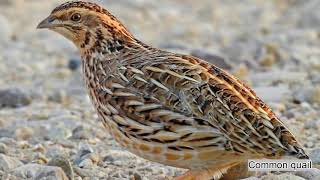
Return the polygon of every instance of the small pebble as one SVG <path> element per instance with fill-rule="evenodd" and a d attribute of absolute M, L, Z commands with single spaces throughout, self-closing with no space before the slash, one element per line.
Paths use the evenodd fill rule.
<path fill-rule="evenodd" d="M 116 160 L 115 159 L 112 155 L 108 155 L 104 157 L 103 160 L 105 162 L 112 163 Z"/>
<path fill-rule="evenodd" d="M 18 141 L 17 146 L 21 149 L 26 149 L 31 147 L 31 145 L 26 141 Z"/>
<path fill-rule="evenodd" d="M 4 126 L 5 123 L 3 119 L 0 119 L 0 128 Z"/>
<path fill-rule="evenodd" d="M 81 165 L 80 164 L 83 160 L 87 159 L 90 154 L 94 152 L 94 150 L 89 146 L 91 145 L 86 144 L 82 144 L 80 147 L 79 151 L 77 153 L 75 160 L 74 159 L 75 164 Z"/>
<path fill-rule="evenodd" d="M 48 161 L 47 157 L 44 157 L 46 156 L 41 153 L 37 153 L 34 158 L 36 160 L 32 162 L 36 162 L 38 164 L 44 164 L 48 163 Z"/>
<path fill-rule="evenodd" d="M 265 44 L 262 49 L 261 52 L 259 59 L 260 66 L 261 65 L 266 67 L 270 67 L 273 66 L 276 62 L 280 60 L 281 56 L 279 51 L 279 47 L 276 46 L 278 45 L 272 44 Z"/>
<path fill-rule="evenodd" d="M 45 147 L 41 144 L 39 144 L 35 145 L 35 146 L 32 150 L 35 152 L 45 152 L 46 151 Z"/>
<path fill-rule="evenodd" d="M 58 90 L 54 91 L 49 95 L 48 100 L 54 102 L 63 104 L 67 104 L 69 100 L 68 96 L 67 95 L 66 91 L 62 90 Z"/>
<path fill-rule="evenodd" d="M 0 107 L 9 107 L 14 108 L 29 105 L 31 102 L 31 97 L 24 91 L 20 89 L 14 88 L 12 89 L 10 89 L 0 90 Z"/>
<path fill-rule="evenodd" d="M 15 137 L 19 140 L 26 140 L 32 137 L 34 133 L 33 129 L 29 127 L 20 127 L 16 129 L 15 133 Z"/>
<path fill-rule="evenodd" d="M 85 159 L 83 160 L 77 165 L 81 168 L 89 168 L 93 166 L 94 165 L 92 161 L 90 160 L 92 159 Z"/>
<path fill-rule="evenodd" d="M 79 126 L 75 128 L 72 132 L 72 138 L 77 139 L 89 139 L 91 136 L 89 131 L 82 126 Z"/>
<path fill-rule="evenodd" d="M 80 66 L 81 65 L 81 61 L 78 59 L 70 59 L 68 63 L 68 68 L 73 71 L 77 70 Z"/>
<path fill-rule="evenodd" d="M 5 154 L 7 154 L 9 150 L 8 149 L 7 145 L 3 143 L 0 143 L 0 153 Z"/>
<path fill-rule="evenodd" d="M 139 173 L 135 172 L 133 175 L 133 179 L 131 180 L 142 180 L 143 179 L 141 175 Z"/>
<path fill-rule="evenodd" d="M 275 64 L 276 60 L 274 56 L 272 55 L 266 55 L 260 59 L 259 62 L 262 66 L 270 67 L 271 66 L 274 64 Z"/>
<path fill-rule="evenodd" d="M 70 162 L 67 156 L 61 155 L 57 155 L 53 157 L 48 163 L 49 166 L 54 166 L 61 167 L 62 169 L 68 177 L 70 179 L 68 180 L 73 180 L 74 178 L 74 172 Z"/>
<path fill-rule="evenodd" d="M 234 75 L 241 79 L 243 79 L 247 76 L 249 72 L 248 68 L 245 64 L 241 64 L 238 66 L 237 67 L 233 73 Z"/>

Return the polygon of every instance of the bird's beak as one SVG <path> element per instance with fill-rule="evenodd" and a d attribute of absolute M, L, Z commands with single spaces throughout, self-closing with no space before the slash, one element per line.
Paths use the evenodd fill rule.
<path fill-rule="evenodd" d="M 42 21 L 38 24 L 37 29 L 46 29 L 44 28 L 50 29 L 56 27 L 58 25 L 56 21 L 57 21 L 55 17 L 51 16 L 48 17 Z"/>

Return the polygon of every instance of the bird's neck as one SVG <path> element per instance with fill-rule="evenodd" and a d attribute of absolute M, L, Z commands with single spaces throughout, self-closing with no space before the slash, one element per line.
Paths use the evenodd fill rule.
<path fill-rule="evenodd" d="M 103 66 L 104 70 L 108 70 L 111 74 L 115 70 L 117 70 L 117 67 L 122 66 L 128 64 L 139 64 L 139 62 L 144 63 L 148 61 L 147 59 L 151 54 L 155 54 L 156 49 L 143 43 L 136 39 L 130 41 L 122 40 L 124 39 L 118 40 L 117 39 L 111 40 L 105 40 L 101 39 L 101 41 L 97 41 L 92 45 L 85 48 L 81 49 L 82 63 L 84 68 L 86 67 L 88 71 L 93 71 L 90 73 L 96 73 L 98 66 Z"/>

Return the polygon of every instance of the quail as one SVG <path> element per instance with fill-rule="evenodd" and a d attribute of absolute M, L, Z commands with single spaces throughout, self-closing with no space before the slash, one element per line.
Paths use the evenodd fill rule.
<path fill-rule="evenodd" d="M 308 158 L 301 146 L 293 135 L 283 123 L 261 99 L 245 84 L 224 70 L 201 59 L 192 56 L 174 53 L 152 47 L 135 38 L 133 34 L 114 16 L 108 11 L 95 3 L 79 1 L 72 1 L 63 4 L 55 8 L 48 17 L 39 24 L 37 28 L 45 28 L 57 32 L 73 42 L 80 52 L 83 76 L 88 93 L 100 119 L 106 129 L 122 147 L 135 154 L 146 159 L 171 166 L 188 169 L 189 171 L 175 179 L 218 179 L 229 169 L 251 159 L 267 158 L 275 159 L 287 156 L 298 158 Z"/>

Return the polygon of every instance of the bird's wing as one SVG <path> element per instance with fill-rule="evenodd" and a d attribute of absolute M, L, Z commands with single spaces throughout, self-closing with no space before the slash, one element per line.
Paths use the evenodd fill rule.
<path fill-rule="evenodd" d="M 265 104 L 256 95 L 251 89 L 231 75 L 213 65 L 194 57 L 190 56 L 171 54 L 164 56 L 158 56 L 153 59 L 134 63 L 125 66 L 120 70 L 118 75 L 120 80 L 126 82 L 126 88 L 119 91 L 119 97 L 123 98 L 121 106 L 122 111 L 126 116 L 139 123 L 134 131 L 140 132 L 139 133 L 133 133 L 136 137 L 140 133 L 147 140 L 162 143 L 172 143 L 176 149 L 213 148 L 228 150 L 232 152 L 240 153 L 261 154 L 267 156 L 280 156 L 289 152 L 298 156 L 305 156 L 304 152 L 298 144 L 293 136 L 283 124 Z"/>

